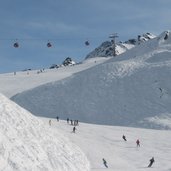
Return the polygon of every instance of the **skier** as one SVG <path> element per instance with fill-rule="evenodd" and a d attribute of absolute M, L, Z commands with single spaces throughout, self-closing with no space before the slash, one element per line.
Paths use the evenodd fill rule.
<path fill-rule="evenodd" d="M 58 116 L 56 117 L 57 121 L 59 121 L 59 117 Z"/>
<path fill-rule="evenodd" d="M 77 126 L 78 124 L 78 120 L 74 120 L 74 125 Z"/>
<path fill-rule="evenodd" d="M 124 140 L 125 141 L 127 141 L 126 136 L 124 134 L 122 137 Z"/>
<path fill-rule="evenodd" d="M 73 133 L 75 133 L 76 129 L 76 127 L 73 127 Z"/>
<path fill-rule="evenodd" d="M 103 163 L 106 168 L 108 168 L 106 160 L 103 158 L 102 161 L 103 159 Z"/>
<path fill-rule="evenodd" d="M 69 118 L 67 118 L 67 122 L 69 125 Z"/>
<path fill-rule="evenodd" d="M 78 125 L 77 124 L 76 120 L 74 120 L 74 126 Z"/>
<path fill-rule="evenodd" d="M 77 119 L 76 121 L 76 125 L 79 125 L 79 121 Z"/>
<path fill-rule="evenodd" d="M 149 167 L 151 167 L 154 162 L 155 162 L 154 157 L 153 157 L 149 160 L 150 162 L 148 166 Z"/>
<path fill-rule="evenodd" d="M 136 142 L 138 148 L 139 146 L 140 148 L 140 142 L 138 138 Z"/>
<path fill-rule="evenodd" d="M 51 120 L 49 120 L 49 124 L 51 127 Z"/>

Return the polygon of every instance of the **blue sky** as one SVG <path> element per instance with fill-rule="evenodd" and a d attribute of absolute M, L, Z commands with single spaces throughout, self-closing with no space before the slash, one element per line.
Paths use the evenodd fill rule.
<path fill-rule="evenodd" d="M 170 30 L 171 2 L 170 0 L 120 0 L 0 0 L 0 73 L 17 71 L 27 68 L 37 69 L 48 68 L 52 63 L 61 64 L 66 57 L 70 57 L 77 62 L 83 60 L 88 53 L 100 45 L 104 41 L 109 40 L 108 36 L 112 33 L 118 33 L 119 37 L 116 41 L 125 41 L 131 38 L 135 38 L 138 34 L 142 34 L 146 32 L 150 32 L 157 35 L 166 30 Z M 13 43 L 17 40 L 19 42 L 20 48 L 14 48 Z M 54 47 L 50 48 L 45 47 L 49 39 L 53 46 Z M 86 40 L 90 40 L 90 46 L 85 46 L 84 43 Z"/>

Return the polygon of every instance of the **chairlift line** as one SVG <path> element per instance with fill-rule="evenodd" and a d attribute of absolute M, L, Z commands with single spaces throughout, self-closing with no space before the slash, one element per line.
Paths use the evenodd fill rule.
<path fill-rule="evenodd" d="M 52 45 L 51 41 L 55 42 L 56 41 L 60 42 L 60 41 L 64 40 L 68 41 L 67 40 L 75 41 L 73 40 L 82 40 L 85 46 L 90 46 L 90 44 L 91 44 L 89 40 L 84 38 L 85 37 L 72 38 L 68 38 L 62 37 L 64 38 L 57 37 L 59 38 L 53 38 L 49 39 L 43 38 L 22 38 L 18 39 L 8 38 L 0 38 L 0 41 L 14 41 L 13 46 L 15 48 L 19 48 L 21 43 L 21 42 L 32 41 L 42 41 L 42 42 L 46 40 L 47 40 L 46 47 L 49 48 L 53 47 L 53 43 Z M 112 39 L 116 39 L 114 38 L 119 37 L 115 34 L 111 34 L 110 37 Z M 91 39 L 95 39 L 98 37 L 91 37 Z"/>
<path fill-rule="evenodd" d="M 49 40 L 48 43 L 45 45 L 49 48 L 53 47 L 52 46 L 52 44 Z M 19 48 L 19 44 L 20 43 L 16 42 L 12 45 L 16 48 Z M 90 44 L 88 40 L 84 42 L 86 46 L 89 46 Z"/>

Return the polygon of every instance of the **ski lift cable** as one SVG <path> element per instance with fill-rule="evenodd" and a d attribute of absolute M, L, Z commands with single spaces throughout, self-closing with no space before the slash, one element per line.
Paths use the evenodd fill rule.
<path fill-rule="evenodd" d="M 41 41 L 46 42 L 46 46 L 49 48 L 53 46 L 53 43 L 57 42 L 55 41 L 76 40 L 80 40 L 84 42 L 85 46 L 88 46 L 92 43 L 90 42 L 96 39 L 101 39 L 105 37 L 106 39 L 106 36 L 83 36 L 79 37 L 61 37 L 55 38 L 57 37 L 51 38 L 16 38 L 18 39 L 14 38 L 0 38 L 0 41 L 11 41 L 13 42 L 13 46 L 16 48 L 21 47 L 19 46 L 21 42 L 32 41 Z"/>

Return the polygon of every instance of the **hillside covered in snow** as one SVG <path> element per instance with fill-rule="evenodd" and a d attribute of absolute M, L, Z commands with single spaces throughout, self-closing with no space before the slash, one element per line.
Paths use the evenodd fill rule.
<path fill-rule="evenodd" d="M 53 131 L 48 125 L 44 125 L 42 121 L 35 117 L 27 111 L 23 109 L 2 95 L 0 95 L 0 171 L 10 171 L 14 170 L 21 171 L 52 171 L 56 170 L 61 171 L 72 171 L 89 170 L 89 163 L 86 157 L 77 146 L 70 142 L 67 138 L 62 135 L 62 133 Z"/>
<path fill-rule="evenodd" d="M 114 58 L 112 58 L 103 63 L 74 74 L 66 79 L 40 86 L 18 94 L 12 97 L 15 102 L 32 112 L 34 115 L 54 118 L 58 115 L 62 119 L 70 118 L 77 119 L 83 122 L 98 124 L 128 126 L 163 129 L 170 129 L 171 127 L 170 123 L 171 117 L 171 91 L 170 86 L 171 82 L 170 78 L 171 70 L 171 38 L 170 31 L 166 31 L 155 38 L 140 44 L 120 55 Z"/>

